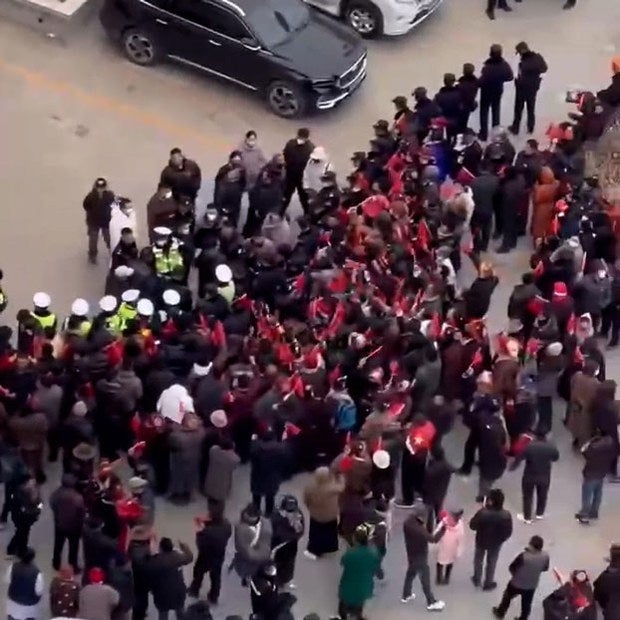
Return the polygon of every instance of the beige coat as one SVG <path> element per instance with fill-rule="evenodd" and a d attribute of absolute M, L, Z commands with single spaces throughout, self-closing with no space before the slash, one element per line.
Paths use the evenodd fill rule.
<path fill-rule="evenodd" d="M 344 489 L 345 485 L 344 479 L 340 476 L 332 473 L 326 468 L 321 467 L 315 471 L 314 478 L 304 490 L 304 502 L 312 519 L 320 523 L 327 523 L 337 519 L 339 515 L 339 498 Z"/>

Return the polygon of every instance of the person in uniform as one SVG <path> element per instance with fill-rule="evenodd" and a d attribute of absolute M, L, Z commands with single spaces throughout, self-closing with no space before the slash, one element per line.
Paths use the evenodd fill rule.
<path fill-rule="evenodd" d="M 168 279 L 174 279 L 175 277 L 182 276 L 185 268 L 179 242 L 173 237 L 171 229 L 164 227 L 156 227 L 153 232 L 155 236 L 155 242 L 152 249 L 154 254 L 155 270 L 158 277 Z"/>
<path fill-rule="evenodd" d="M 86 221 L 88 240 L 88 254 L 89 260 L 92 264 L 96 264 L 98 250 L 97 248 L 99 235 L 100 231 L 106 246 L 110 250 L 110 225 L 112 204 L 114 203 L 115 197 L 114 193 L 109 189 L 106 179 L 100 177 L 96 179 L 92 189 L 86 196 L 83 201 L 83 206 L 86 216 Z"/>
<path fill-rule="evenodd" d="M 73 301 L 71 308 L 71 313 L 65 320 L 63 326 L 63 331 L 69 331 L 83 337 L 87 336 L 91 328 L 91 322 L 88 317 L 89 309 L 89 305 L 87 301 L 81 298 L 78 298 Z"/>
<path fill-rule="evenodd" d="M 101 311 L 98 318 L 102 321 L 104 328 L 113 334 L 117 334 L 122 331 L 120 318 L 116 312 L 118 304 L 116 297 L 110 295 L 106 295 L 99 300 L 99 307 Z"/>
<path fill-rule="evenodd" d="M 57 318 L 55 314 L 48 309 L 51 304 L 51 297 L 46 292 L 37 292 L 33 297 L 33 303 L 34 307 L 31 315 L 37 323 L 37 326 L 40 330 L 45 332 L 56 331 L 57 323 Z"/>
<path fill-rule="evenodd" d="M 119 306 L 116 314 L 119 318 L 120 327 L 121 331 L 125 330 L 130 322 L 137 318 L 138 314 L 137 307 L 137 303 L 140 295 L 140 291 L 136 289 L 128 289 L 121 294 L 121 303 Z"/>
<path fill-rule="evenodd" d="M 214 271 L 218 286 L 218 292 L 230 305 L 235 297 L 235 284 L 233 280 L 233 273 L 229 266 L 225 264 L 219 264 Z"/>

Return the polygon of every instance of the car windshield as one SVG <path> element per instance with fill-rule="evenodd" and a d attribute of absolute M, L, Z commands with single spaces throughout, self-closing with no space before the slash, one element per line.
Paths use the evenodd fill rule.
<path fill-rule="evenodd" d="M 248 22 L 263 45 L 268 48 L 275 47 L 286 41 L 295 33 L 306 27 L 310 19 L 308 7 L 300 0 L 269 0 L 263 3 L 259 3 L 247 17 Z"/>

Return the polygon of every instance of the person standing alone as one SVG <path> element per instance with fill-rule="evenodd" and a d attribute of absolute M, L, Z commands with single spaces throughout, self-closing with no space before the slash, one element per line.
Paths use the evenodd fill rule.
<path fill-rule="evenodd" d="M 310 141 L 310 131 L 306 128 L 299 128 L 296 138 L 289 140 L 286 144 L 283 150 L 286 174 L 284 184 L 284 194 L 283 199 L 282 212 L 285 212 L 289 205 L 291 199 L 294 192 L 297 191 L 302 208 L 305 213 L 308 209 L 308 197 L 303 185 L 303 178 L 305 169 L 311 154 L 315 148 L 314 144 Z"/>
<path fill-rule="evenodd" d="M 517 596 L 521 596 L 521 613 L 517 620 L 528 620 L 531 611 L 532 601 L 542 573 L 549 570 L 549 556 L 543 549 L 544 542 L 540 536 L 535 535 L 531 538 L 527 547 L 513 561 L 509 567 L 512 576 L 505 590 L 499 606 L 493 608 L 493 613 L 496 618 L 504 618 L 512 600 Z"/>
<path fill-rule="evenodd" d="M 489 110 L 491 114 L 491 119 L 493 128 L 501 124 L 501 101 L 504 89 L 504 83 L 512 81 L 514 77 L 512 69 L 503 56 L 502 46 L 498 44 L 493 44 L 490 49 L 489 58 L 485 61 L 479 78 L 480 94 L 480 129 L 479 138 L 485 142 L 488 137 L 488 124 Z"/>
<path fill-rule="evenodd" d="M 490 20 L 495 20 L 495 8 L 498 8 L 507 12 L 512 12 L 512 8 L 508 5 L 506 0 L 487 0 L 487 5 L 486 14 Z M 519 2 L 520 0 L 516 0 Z"/>
<path fill-rule="evenodd" d="M 516 45 L 516 52 L 520 57 L 518 72 L 515 82 L 516 87 L 513 122 L 509 129 L 512 134 L 518 135 L 524 107 L 527 113 L 527 133 L 533 133 L 535 126 L 535 110 L 537 94 L 542 80 L 541 76 L 549 70 L 547 64 L 542 55 L 529 49 L 528 44 L 522 41 Z"/>
<path fill-rule="evenodd" d="M 89 260 L 92 264 L 96 264 L 98 250 L 97 248 L 99 235 L 100 231 L 106 246 L 110 251 L 110 235 L 109 228 L 111 217 L 111 208 L 115 198 L 114 194 L 108 187 L 106 179 L 100 177 L 96 179 L 92 189 L 86 196 L 83 201 L 83 206 L 86 216 L 86 221 L 88 240 L 88 254 Z"/>

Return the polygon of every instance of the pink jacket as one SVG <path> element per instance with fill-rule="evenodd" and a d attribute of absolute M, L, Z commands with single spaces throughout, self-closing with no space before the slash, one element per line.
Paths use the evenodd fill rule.
<path fill-rule="evenodd" d="M 464 544 L 465 534 L 462 517 L 454 526 L 448 526 L 444 534 L 437 544 L 437 563 L 442 565 L 453 564 L 456 559 L 462 555 Z"/>

